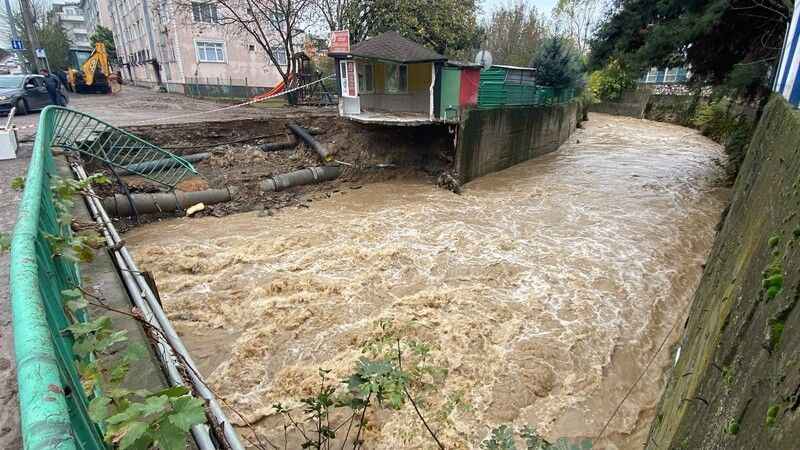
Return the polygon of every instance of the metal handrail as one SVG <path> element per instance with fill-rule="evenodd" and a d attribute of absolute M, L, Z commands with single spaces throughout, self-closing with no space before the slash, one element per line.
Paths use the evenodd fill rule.
<path fill-rule="evenodd" d="M 10 259 L 10 286 L 14 342 L 20 411 L 20 427 L 25 449 L 55 449 L 64 450 L 105 448 L 100 431 L 91 421 L 86 410 L 87 401 L 74 362 L 71 337 L 60 332 L 69 325 L 61 300 L 61 291 L 75 285 L 79 279 L 77 264 L 62 258 L 53 258 L 44 234 L 67 235 L 71 229 L 58 223 L 50 186 L 51 178 L 58 174 L 49 144 L 55 133 L 56 119 L 54 107 L 50 106 L 41 112 L 36 138 L 12 240 Z"/>
<path fill-rule="evenodd" d="M 62 107 L 51 106 L 47 108 L 52 116 L 55 126 L 49 143 L 51 147 L 61 148 L 68 151 L 76 151 L 109 165 L 143 177 L 163 185 L 171 190 L 183 179 L 197 174 L 192 164 L 182 158 L 132 134 L 85 113 Z M 170 160 L 172 164 L 141 164 L 149 162 Z"/>

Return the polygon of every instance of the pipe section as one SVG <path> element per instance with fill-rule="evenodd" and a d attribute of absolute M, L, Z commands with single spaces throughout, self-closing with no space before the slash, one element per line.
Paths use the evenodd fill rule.
<path fill-rule="evenodd" d="M 146 173 L 165 168 L 169 168 L 180 165 L 180 161 L 170 158 L 165 159 L 161 159 L 139 163 L 130 164 L 126 166 L 126 169 L 121 169 L 117 171 L 117 175 L 129 175 L 137 173 Z M 210 157 L 212 153 L 198 153 L 179 157 L 188 162 L 193 163 L 201 161 Z"/>
<path fill-rule="evenodd" d="M 283 150 L 292 148 L 296 146 L 298 142 L 294 135 L 289 135 L 289 139 L 287 142 L 271 143 L 267 143 L 260 146 L 261 150 L 266 152 L 273 151 Z"/>
<path fill-rule="evenodd" d="M 312 148 L 313 148 L 323 162 L 329 162 L 333 160 L 333 153 L 325 146 L 321 144 L 312 137 L 310 133 L 298 125 L 289 123 L 287 126 L 292 132 Z"/>
<path fill-rule="evenodd" d="M 132 275 L 132 270 L 126 263 L 119 250 L 112 250 L 110 252 L 120 270 L 121 277 L 132 300 L 141 313 L 145 322 L 156 329 L 161 330 L 160 326 L 157 322 L 154 314 L 144 298 L 143 292 Z M 170 346 L 159 340 L 154 347 L 163 366 L 168 380 L 172 386 L 181 386 L 186 384 L 178 368 L 177 359 Z M 115 249 L 119 243 L 119 237 L 110 221 L 105 215 L 100 213 L 102 207 L 93 195 L 93 191 L 90 186 L 89 191 L 90 195 L 86 197 L 88 207 L 92 215 L 98 223 L 102 225 L 102 233 L 110 249 Z M 190 430 L 199 450 L 214 450 L 215 447 L 210 436 L 208 427 L 201 425 L 196 425 Z M 84 180 L 86 176 L 85 172 L 81 166 L 73 164 L 72 168 L 80 180 Z"/>
<path fill-rule="evenodd" d="M 321 166 L 319 167 L 312 167 L 284 174 L 276 175 L 261 182 L 261 189 L 268 192 L 275 192 L 296 186 L 318 183 L 335 179 L 341 174 L 341 168 L 336 166 Z"/>
<path fill-rule="evenodd" d="M 184 210 L 198 203 L 203 203 L 207 205 L 230 201 L 236 196 L 236 187 L 230 187 L 225 189 L 215 189 L 196 192 L 189 192 L 175 191 L 167 193 L 146 193 L 132 194 L 131 199 L 135 207 L 135 213 L 144 214 L 163 212 L 172 212 L 178 210 Z M 102 206 L 113 217 L 128 217 L 134 215 L 134 211 L 131 207 L 131 202 L 124 194 L 115 194 L 114 196 L 103 199 Z"/>

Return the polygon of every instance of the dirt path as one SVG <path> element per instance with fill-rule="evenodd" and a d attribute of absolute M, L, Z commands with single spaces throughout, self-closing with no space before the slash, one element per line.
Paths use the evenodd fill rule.
<path fill-rule="evenodd" d="M 306 110 L 313 111 L 318 108 L 244 107 L 206 114 L 201 113 L 227 107 L 233 104 L 193 98 L 178 94 L 162 93 L 149 89 L 125 85 L 119 93 L 113 95 L 69 94 L 70 102 L 68 107 L 88 113 L 117 126 L 138 125 L 154 123 L 176 123 L 197 122 L 211 120 L 228 120 L 270 116 L 276 114 L 299 113 Z M 15 118 L 15 123 L 21 128 L 19 135 L 21 140 L 31 140 L 35 133 L 34 125 L 38 122 L 39 112 Z"/>
<path fill-rule="evenodd" d="M 723 154 L 720 146 L 686 128 L 627 118 L 595 115 L 559 151 L 469 183 L 460 197 L 416 179 L 371 184 L 268 216 L 251 213 L 219 218 L 179 219 L 146 225 L 125 235 L 142 269 L 154 271 L 167 312 L 182 332 L 214 388 L 258 424 L 260 432 L 281 443 L 283 428 L 270 406 L 277 402 L 293 405 L 318 386 L 318 368 L 332 369 L 331 378 L 340 379 L 349 374 L 364 342 L 376 335 L 385 321 L 392 321 L 408 337 L 432 344 L 432 359 L 449 373 L 440 389 L 425 396 L 425 407 L 447 448 L 476 448 L 492 427 L 504 423 L 534 426 L 549 437 L 592 438 L 596 448 L 641 448 L 672 356 L 664 350 L 601 439 L 598 434 L 617 403 L 648 362 L 674 323 L 681 320 L 702 270 L 728 190 L 720 187 Z M 428 437 L 409 408 L 389 416 L 373 417 L 368 448 L 430 448 Z"/>

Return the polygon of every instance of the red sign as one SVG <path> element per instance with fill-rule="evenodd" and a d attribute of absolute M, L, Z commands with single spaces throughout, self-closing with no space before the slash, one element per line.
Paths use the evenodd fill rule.
<path fill-rule="evenodd" d="M 349 30 L 343 30 L 341 31 L 332 31 L 331 33 L 330 44 L 328 52 L 330 54 L 348 54 L 350 51 L 350 45 Z"/>
<path fill-rule="evenodd" d="M 357 97 L 357 91 L 355 63 L 351 61 L 346 62 L 347 70 L 347 97 Z"/>

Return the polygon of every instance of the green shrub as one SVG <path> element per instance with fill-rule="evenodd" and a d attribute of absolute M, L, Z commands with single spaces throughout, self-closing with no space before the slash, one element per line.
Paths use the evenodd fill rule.
<path fill-rule="evenodd" d="M 692 120 L 692 124 L 700 130 L 702 134 L 724 145 L 727 154 L 729 158 L 729 171 L 732 178 L 736 174 L 743 161 L 754 131 L 753 123 L 746 116 L 732 112 L 732 101 L 726 96 L 698 107 Z"/>
<path fill-rule="evenodd" d="M 614 59 L 609 62 L 604 68 L 593 72 L 590 75 L 588 84 L 590 93 L 595 101 L 615 101 L 620 99 L 624 91 L 633 88 L 635 85 L 634 77 L 626 70 L 618 60 Z"/>

